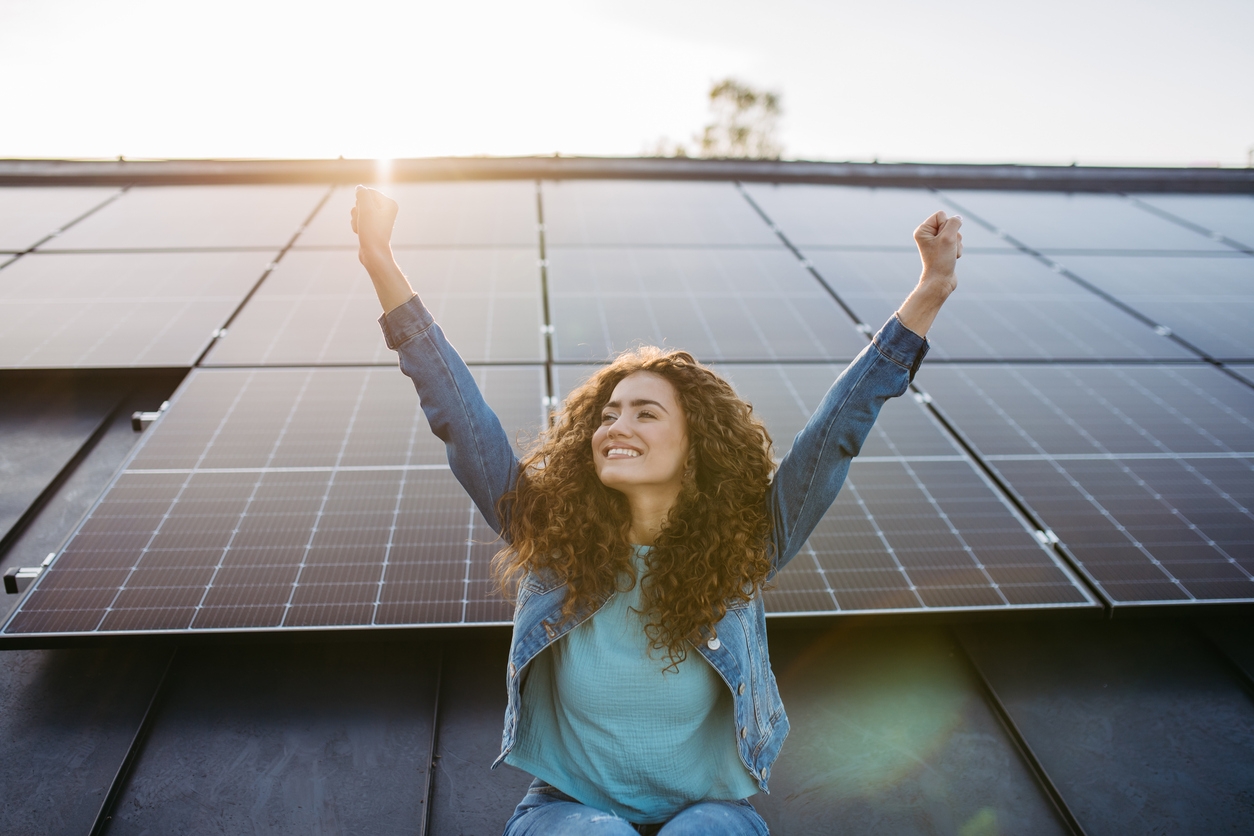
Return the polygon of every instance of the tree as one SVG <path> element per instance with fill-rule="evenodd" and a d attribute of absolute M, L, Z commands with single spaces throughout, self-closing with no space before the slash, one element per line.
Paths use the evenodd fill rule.
<path fill-rule="evenodd" d="M 759 91 L 731 77 L 712 83 L 708 96 L 711 119 L 702 132 L 692 137 L 692 147 L 701 158 L 733 158 L 778 159 L 784 151 L 776 136 L 776 123 L 782 113 L 780 93 L 772 91 Z M 686 157 L 690 155 L 689 146 L 664 137 L 644 147 L 643 153 L 648 156 L 671 157 Z"/>
<path fill-rule="evenodd" d="M 759 91 L 742 82 L 729 77 L 713 84 L 708 95 L 713 121 L 707 125 L 699 139 L 700 157 L 779 159 L 783 149 L 776 136 L 776 124 L 781 112 L 781 95 L 773 91 Z"/>

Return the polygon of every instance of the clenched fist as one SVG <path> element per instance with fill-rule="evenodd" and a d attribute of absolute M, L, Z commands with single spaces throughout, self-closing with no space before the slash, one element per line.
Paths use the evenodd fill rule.
<path fill-rule="evenodd" d="M 948 217 L 944 211 L 937 211 L 915 229 L 914 238 L 923 262 L 923 278 L 953 279 L 955 273 L 956 261 L 962 255 L 962 236 L 959 230 L 962 224 L 962 217 L 958 215 Z"/>
<path fill-rule="evenodd" d="M 367 268 L 381 260 L 391 260 L 390 240 L 399 207 L 395 201 L 376 190 L 358 184 L 356 188 L 356 203 L 350 214 L 352 228 L 359 238 L 359 259 Z"/>

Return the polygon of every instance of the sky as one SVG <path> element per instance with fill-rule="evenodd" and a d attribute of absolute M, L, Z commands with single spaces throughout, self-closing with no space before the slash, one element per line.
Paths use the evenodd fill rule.
<path fill-rule="evenodd" d="M 636 156 L 656 148 L 660 139 L 689 143 L 707 121 L 710 84 L 727 76 L 783 95 L 779 136 L 787 159 L 1122 165 L 1249 165 L 1254 149 L 1254 3 L 1247 0 L 1054 0 L 1039 5 L 988 0 L 878 0 L 871 2 L 635 0 L 631 3 L 383 0 L 215 0 L 0 0 L 0 77 L 5 80 L 0 125 L 0 157 L 359 158 L 548 154 Z"/>

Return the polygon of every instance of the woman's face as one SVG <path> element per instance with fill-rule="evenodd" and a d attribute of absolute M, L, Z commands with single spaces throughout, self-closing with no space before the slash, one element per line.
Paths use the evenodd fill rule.
<path fill-rule="evenodd" d="M 601 422 L 592 439 L 593 459 L 597 474 L 606 486 L 627 494 L 657 493 L 667 495 L 671 501 L 679 492 L 690 449 L 686 420 L 672 384 L 656 373 L 640 371 L 627 376 L 617 384 L 608 403 L 602 407 Z"/>

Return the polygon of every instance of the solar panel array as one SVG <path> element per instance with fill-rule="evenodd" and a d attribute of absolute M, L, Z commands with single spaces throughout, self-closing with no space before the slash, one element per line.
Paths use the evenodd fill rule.
<path fill-rule="evenodd" d="M 626 181 L 400 183 L 390 190 L 402 205 L 394 237 L 398 260 L 472 369 L 510 435 L 534 436 L 547 408 L 613 353 L 640 342 L 687 349 L 723 372 L 766 419 L 780 456 L 840 370 L 911 289 L 919 271 L 909 232 L 937 207 L 966 216 L 959 289 L 932 331 L 933 351 L 916 381 L 925 392 L 888 405 L 832 509 L 765 599 L 771 614 L 1049 610 L 1254 600 L 1254 351 L 1245 314 L 1254 296 L 1254 258 L 1242 236 L 1254 197 L 1076 195 Z M 365 628 L 508 622 L 511 607 L 492 593 L 488 566 L 495 538 L 451 475 L 414 395 L 377 331 L 378 306 L 347 227 L 351 188 L 216 186 L 81 190 L 26 196 L 0 188 L 0 214 L 25 201 L 47 209 L 8 243 L 13 259 L 0 268 L 0 367 L 195 366 L 170 406 L 2 629 L 22 637 L 155 632 Z"/>

